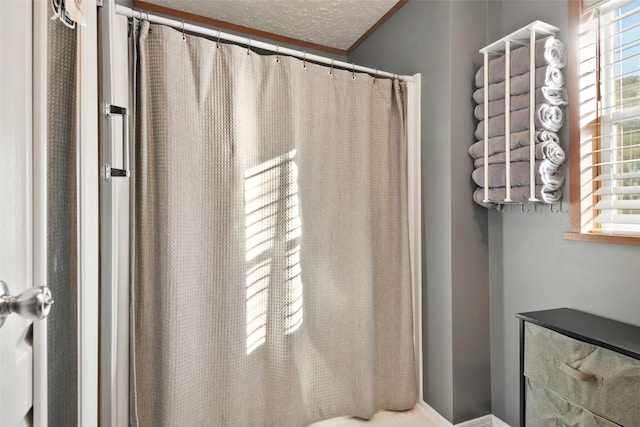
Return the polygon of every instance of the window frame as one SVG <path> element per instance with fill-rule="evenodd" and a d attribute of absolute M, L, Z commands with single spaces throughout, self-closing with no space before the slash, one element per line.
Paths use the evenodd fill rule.
<path fill-rule="evenodd" d="M 583 184 L 580 169 L 581 164 L 580 151 L 581 130 L 580 119 L 579 56 L 578 58 L 580 34 L 580 20 L 582 13 L 582 0 L 569 0 L 569 40 L 568 47 L 570 52 L 568 69 L 569 115 L 569 178 L 570 214 L 570 231 L 564 233 L 564 240 L 599 242 L 604 243 L 634 245 L 640 245 L 640 236 L 635 237 L 587 232 L 582 232 L 582 193 L 581 188 Z"/>

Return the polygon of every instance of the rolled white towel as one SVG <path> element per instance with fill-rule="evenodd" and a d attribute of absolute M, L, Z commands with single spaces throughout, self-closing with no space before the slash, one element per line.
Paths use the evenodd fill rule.
<path fill-rule="evenodd" d="M 566 66 L 567 62 L 567 53 L 564 44 L 555 38 L 551 37 L 546 40 L 545 43 L 544 57 L 550 65 L 555 67 L 562 68 Z"/>
<path fill-rule="evenodd" d="M 553 164 L 559 166 L 563 164 L 566 160 L 566 156 L 564 151 L 558 144 L 554 142 L 547 141 L 541 144 L 541 149 L 543 157 L 548 160 Z"/>
<path fill-rule="evenodd" d="M 558 67 L 552 66 L 546 66 L 545 83 L 546 87 L 547 86 L 559 88 L 564 86 L 565 82 L 564 74 Z"/>
<path fill-rule="evenodd" d="M 562 191 L 561 187 L 557 188 L 552 188 L 551 186 L 543 185 L 540 194 L 541 199 L 547 204 L 551 204 L 556 203 L 560 201 L 562 197 Z"/>
<path fill-rule="evenodd" d="M 566 105 L 568 96 L 566 88 L 556 88 L 547 86 L 541 87 L 542 98 L 551 105 L 560 106 Z"/>
<path fill-rule="evenodd" d="M 551 105 L 545 103 L 540 105 L 536 110 L 536 115 L 539 122 L 544 129 L 550 131 L 554 132 L 558 132 L 564 123 L 564 116 L 561 108 L 557 106 Z"/>
<path fill-rule="evenodd" d="M 547 160 L 543 160 L 540 165 L 538 170 L 540 174 L 540 179 L 543 184 L 549 188 L 554 190 L 560 188 L 564 182 L 564 177 L 562 171 L 562 166 L 554 164 Z"/>
<path fill-rule="evenodd" d="M 540 142 L 552 142 L 556 144 L 560 143 L 557 133 L 545 130 L 539 130 L 536 134 L 536 140 Z"/>

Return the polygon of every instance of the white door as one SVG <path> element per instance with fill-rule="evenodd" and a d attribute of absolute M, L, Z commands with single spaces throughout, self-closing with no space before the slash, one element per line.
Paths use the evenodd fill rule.
<path fill-rule="evenodd" d="M 2 173 L 0 177 L 0 280 L 5 281 L 12 295 L 16 295 L 33 286 L 33 212 L 32 185 L 33 181 L 32 150 L 32 58 L 31 51 L 32 5 L 30 1 L 16 0 L 0 0 L 0 169 Z M 0 329 L 0 426 L 31 425 L 33 394 L 33 335 L 32 322 L 12 313 Z"/>
<path fill-rule="evenodd" d="M 49 0 L 0 0 L 0 281 L 6 282 L 10 294 L 32 293 L 46 282 L 47 259 L 46 246 L 46 156 L 47 110 L 46 105 L 47 23 L 52 14 Z M 78 132 L 77 179 L 78 206 L 77 217 L 77 312 L 78 320 L 77 343 L 77 399 L 78 425 L 96 427 L 98 419 L 98 341 L 98 180 L 99 174 L 97 144 L 97 43 L 96 0 L 82 0 L 86 25 L 78 29 L 79 82 L 76 96 Z M 0 327 L 0 427 L 31 425 L 47 426 L 47 390 L 56 384 L 47 384 L 46 319 L 34 323 L 15 314 L 4 316 L 4 325 Z M 41 298 L 37 306 L 47 311 L 47 298 Z M 0 323 L 7 305 L 0 299 Z"/>

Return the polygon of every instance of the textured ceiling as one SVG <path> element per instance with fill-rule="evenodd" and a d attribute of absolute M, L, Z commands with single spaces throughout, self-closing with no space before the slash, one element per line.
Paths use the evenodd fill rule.
<path fill-rule="evenodd" d="M 340 50 L 347 51 L 380 20 L 397 5 L 404 2 L 397 0 L 144 0 L 145 3 L 205 17 L 215 20 L 261 31 L 287 38 Z"/>

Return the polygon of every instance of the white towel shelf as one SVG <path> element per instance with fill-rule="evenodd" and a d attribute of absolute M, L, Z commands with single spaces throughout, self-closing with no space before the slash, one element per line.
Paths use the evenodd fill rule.
<path fill-rule="evenodd" d="M 511 199 L 511 188 L 510 129 L 511 119 L 510 115 L 511 109 L 511 50 L 530 44 L 530 71 L 529 106 L 530 118 L 529 127 L 530 137 L 529 141 L 530 147 L 530 189 L 529 202 L 538 203 L 543 202 L 536 197 L 535 190 L 535 89 L 536 50 L 535 45 L 537 39 L 549 36 L 554 36 L 560 30 L 556 27 L 537 20 L 484 47 L 478 51 L 484 55 L 484 189 L 484 195 L 483 202 L 487 203 L 496 202 L 488 198 L 489 186 L 489 178 L 488 174 L 489 168 L 488 140 L 489 136 L 489 55 L 505 55 L 505 182 L 505 199 L 499 204 L 519 203 Z"/>
<path fill-rule="evenodd" d="M 486 46 L 482 48 L 479 52 L 500 55 L 504 54 L 506 49 L 505 43 L 507 40 L 521 46 L 530 43 L 532 30 L 535 34 L 536 38 L 554 35 L 559 31 L 559 28 L 541 21 L 537 20 Z"/>

